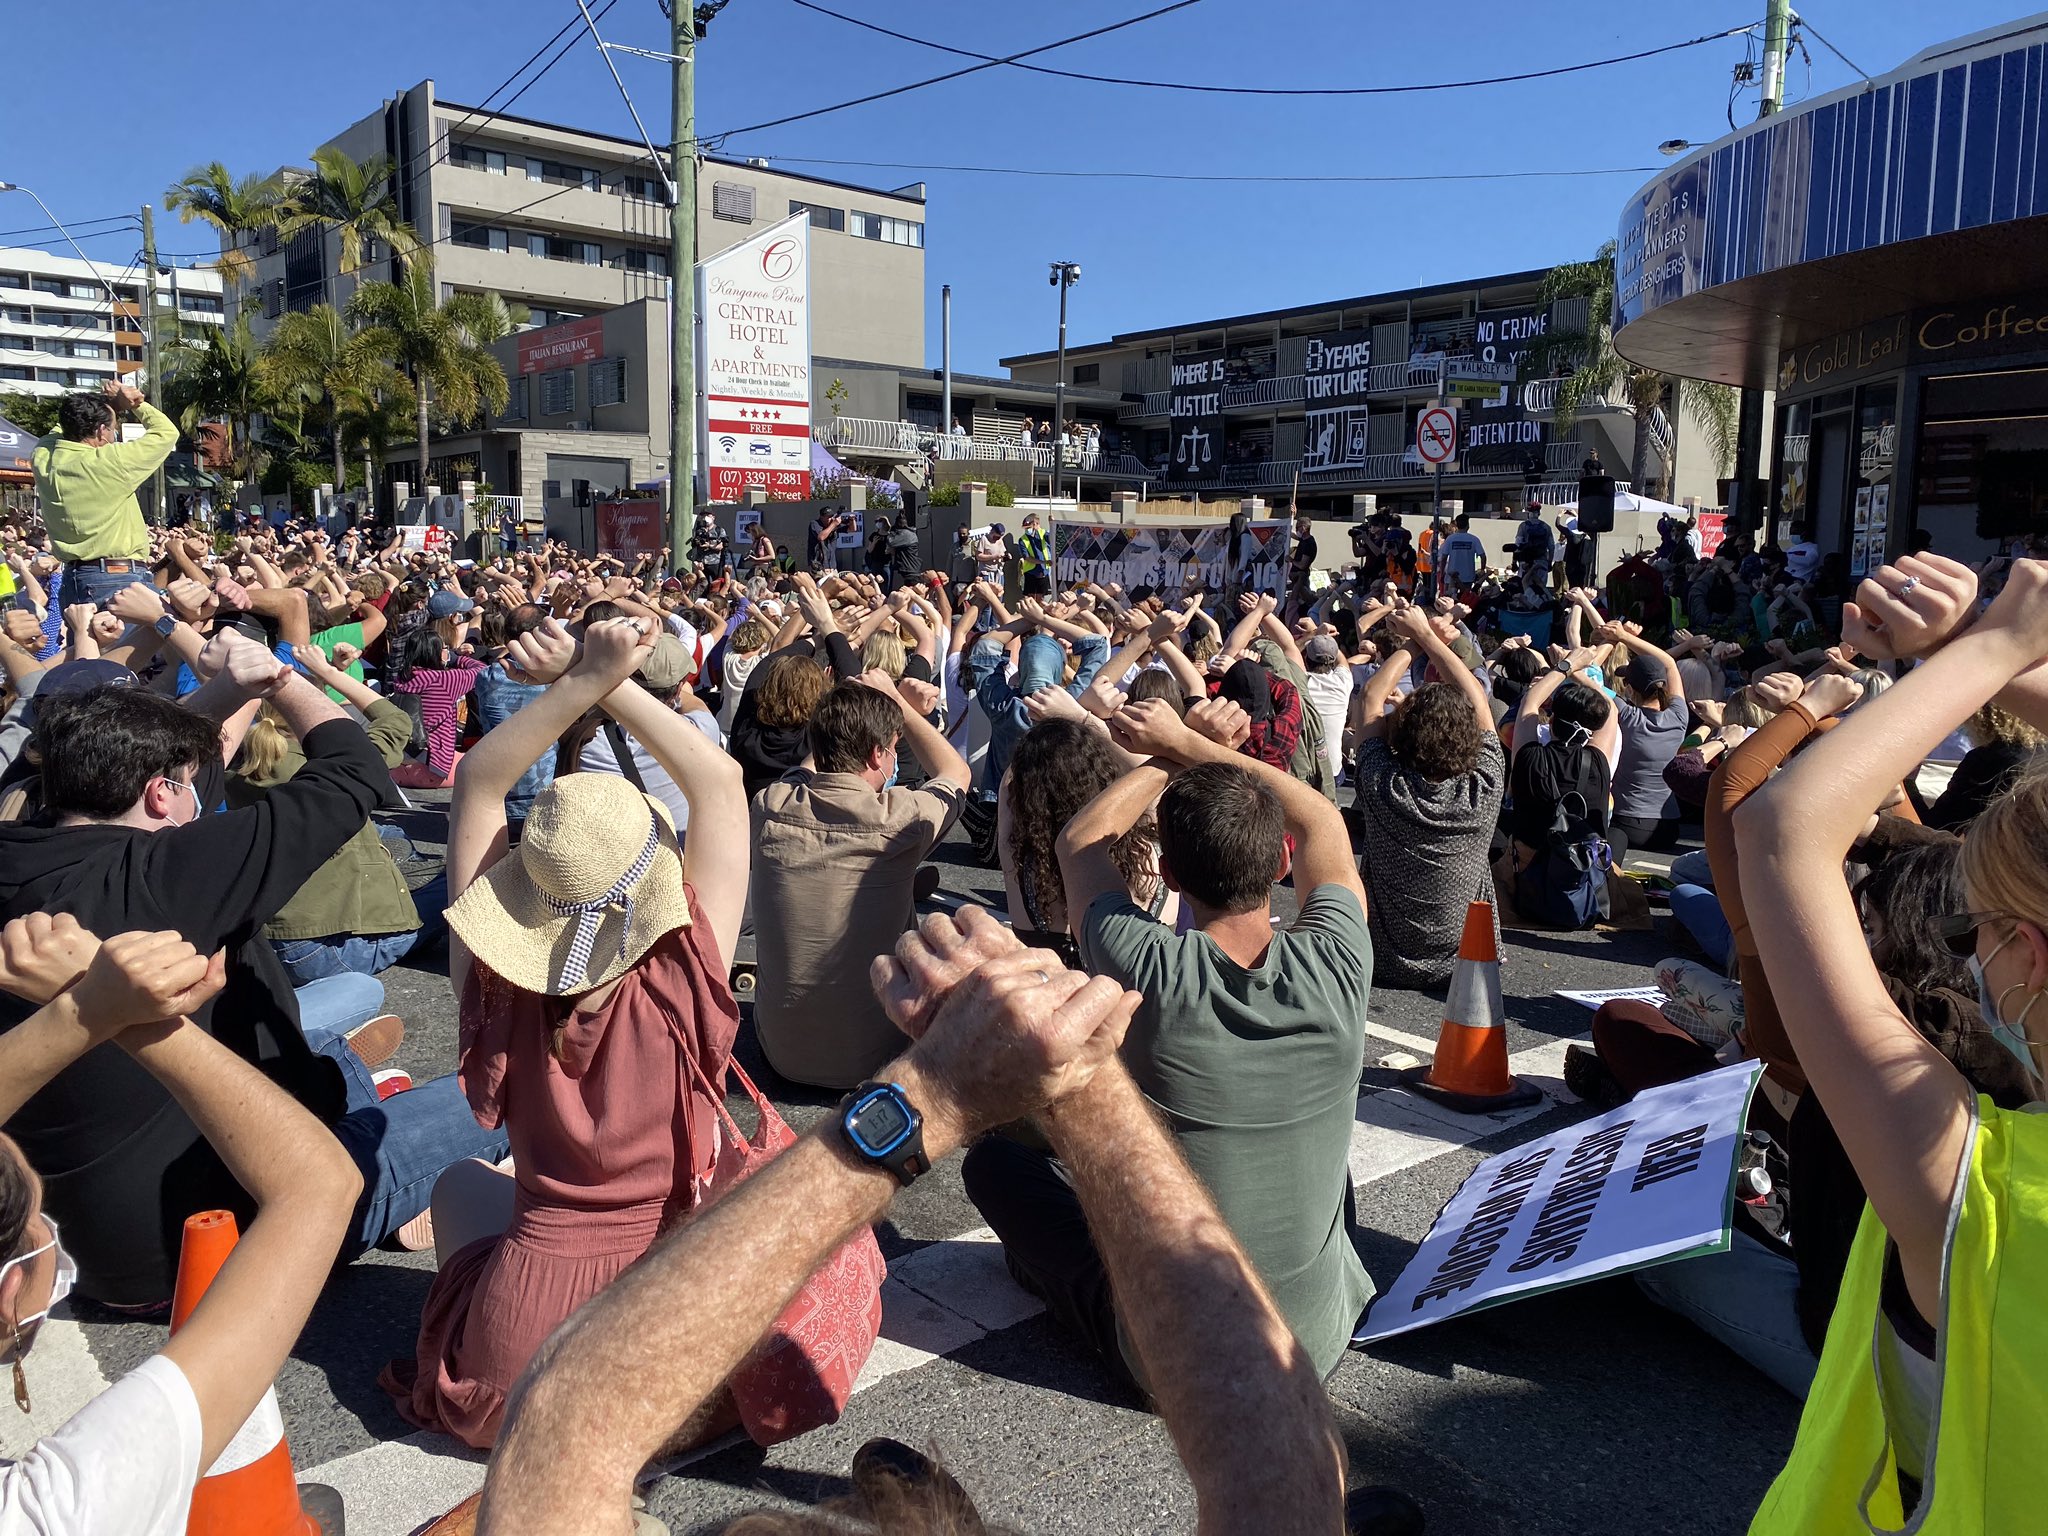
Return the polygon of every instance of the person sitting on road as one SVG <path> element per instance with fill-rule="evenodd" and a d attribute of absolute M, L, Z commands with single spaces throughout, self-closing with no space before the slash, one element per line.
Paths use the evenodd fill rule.
<path fill-rule="evenodd" d="M 457 650 L 467 629 L 464 616 L 475 605 L 446 588 L 435 593 L 427 609 L 433 621 L 401 637 L 395 644 L 388 686 L 391 691 L 416 698 L 429 745 L 424 759 L 409 760 L 391 774 L 395 783 L 411 788 L 442 789 L 452 787 L 455 764 L 459 761 L 460 710 L 485 664 Z"/>
<path fill-rule="evenodd" d="M 304 883 L 263 927 L 295 988 L 345 973 L 374 976 L 418 950 L 429 950 L 445 930 L 446 885 L 442 874 L 412 892 L 376 824 L 366 818 L 340 850 Z M 251 726 L 227 786 L 230 806 L 253 805 L 306 767 L 306 754 L 274 707 L 265 707 Z M 363 713 L 368 736 L 388 769 L 401 762 L 412 728 L 411 717 L 328 659 L 316 646 L 296 647 L 295 661 L 313 682 Z"/>
<path fill-rule="evenodd" d="M 1923 820 L 1929 826 L 1963 833 L 1978 814 L 2007 790 L 2030 761 L 2039 761 L 2048 737 L 1994 702 L 1979 709 L 1961 729 L 1970 746 L 1945 789 L 1926 811 Z"/>
<path fill-rule="evenodd" d="M 810 764 L 763 788 L 752 801 L 753 915 L 758 965 L 753 1019 L 763 1054 L 778 1073 L 795 1083 L 849 1089 L 880 1068 L 901 1044 L 891 1022 L 860 988 L 869 963 L 888 952 L 912 921 L 925 859 L 958 818 L 971 781 L 966 763 L 886 674 L 872 670 L 827 692 L 809 721 Z M 914 790 L 895 785 L 905 743 L 927 778 Z"/>
<path fill-rule="evenodd" d="M 0 986 L 39 1005 L 0 1037 L 0 1119 L 14 1120 L 27 1102 L 90 1055 L 111 1051 L 173 1101 L 248 1198 L 240 1239 L 175 1336 L 15 1460 L 0 1462 L 0 1504 L 9 1531 L 120 1532 L 127 1536 L 183 1536 L 195 1485 L 251 1419 L 284 1365 L 347 1237 L 363 1178 L 339 1142 L 282 1088 L 191 1019 L 226 983 L 225 956 L 198 952 L 176 932 L 124 932 L 100 941 L 68 915 L 34 913 L 0 929 Z M 38 1330 L 78 1279 L 75 1221 L 54 1219 L 43 1182 L 18 1143 L 0 1135 L 0 1334 L 19 1406 L 30 1409 Z"/>
<path fill-rule="evenodd" d="M 1344 1451 L 1313 1361 L 1293 1337 L 1241 1243 L 1114 1053 L 1140 1000 L 1111 981 L 1067 972 L 1049 952 L 1028 950 L 984 913 L 969 908 L 956 919 L 936 915 L 875 964 L 876 988 L 891 1017 L 916 1041 L 882 1071 L 915 1118 L 922 1168 L 991 1127 L 1038 1112 L 1073 1181 L 1068 1193 L 1100 1237 L 1101 1262 L 1122 1297 L 1129 1346 L 1193 1483 L 1200 1529 L 1322 1536 L 1345 1526 Z M 480 1501 L 481 1536 L 543 1530 L 627 1530 L 630 1494 L 643 1466 L 699 1415 L 818 1264 L 853 1232 L 882 1220 L 903 1178 L 858 1150 L 842 1115 L 827 1115 L 812 1132 L 696 1220 L 664 1238 L 623 1284 L 604 1292 L 544 1347 L 516 1390 Z M 920 1465 L 910 1486 L 879 1467 L 922 1461 L 883 1441 L 855 1457 L 853 1510 L 892 1530 L 983 1530 L 966 1497 L 945 1475 Z M 723 1529 L 800 1536 L 850 1528 L 827 1510 L 747 1515 Z M 1416 1519 L 1415 1505 L 1392 1490 L 1374 1491 Z"/>
<path fill-rule="evenodd" d="M 1509 836 L 1515 910 L 1524 921 L 1569 931 L 1590 927 L 1605 906 L 1606 852 L 1612 754 L 1619 748 L 1615 712 L 1606 695 L 1584 677 L 1582 651 L 1570 658 L 1574 671 L 1554 669 L 1527 685 L 1517 708 L 1506 829 Z"/>
<path fill-rule="evenodd" d="M 1409 605 L 1398 609 L 1388 623 L 1401 648 L 1374 673 L 1363 694 L 1356 775 L 1356 819 L 1363 835 L 1361 865 L 1378 980 L 1397 987 L 1420 988 L 1446 983 L 1455 967 L 1470 902 L 1494 899 L 1488 855 L 1505 788 L 1506 758 L 1495 731 L 1486 688 L 1445 643 L 1425 609 Z M 1388 708 L 1389 700 L 1416 660 L 1427 661 L 1430 680 Z"/>
<path fill-rule="evenodd" d="M 556 767 L 557 777 L 572 771 L 617 774 L 663 803 L 678 839 L 685 842 L 691 814 L 687 798 L 648 749 L 601 709 L 593 709 L 569 728 L 559 745 Z M 723 749 L 724 741 L 714 716 L 689 687 L 695 669 L 690 652 L 671 635 L 662 634 L 646 649 L 637 674 L 643 689 L 657 702 L 703 733 L 714 746 Z"/>
<path fill-rule="evenodd" d="M 473 706 L 481 732 L 489 732 L 540 695 L 541 688 L 512 678 L 500 652 L 473 680 Z M 508 837 L 516 844 L 535 797 L 553 782 L 556 756 L 551 749 L 535 759 L 508 794 L 506 804 Z M 536 603 L 521 603 L 504 615 L 500 627 L 501 640 L 506 645 L 541 625 L 548 611 Z"/>
<path fill-rule="evenodd" d="M 390 778 L 368 737 L 317 686 L 247 637 L 231 631 L 209 642 L 199 670 L 218 674 L 184 707 L 144 688 L 99 687 L 37 713 L 44 822 L 0 825 L 0 920 L 33 912 L 69 912 L 104 936 L 171 923 L 204 952 L 230 945 L 225 990 L 195 1012 L 195 1021 L 329 1125 L 363 1172 L 365 1189 L 343 1254 L 348 1259 L 398 1233 L 424 1209 L 431 1178 L 467 1155 L 503 1156 L 503 1138 L 478 1131 L 451 1076 L 384 1100 L 344 1032 L 382 1014 L 385 989 L 373 978 L 350 973 L 294 990 L 262 928 L 392 793 Z M 43 1177 L 48 1205 L 68 1229 L 82 1293 L 110 1305 L 149 1309 L 169 1301 L 183 1219 L 202 1209 L 250 1210 L 242 1187 L 169 1094 L 110 1051 L 94 1050 L 62 1072 L 6 1125 Z M 305 766 L 249 807 L 211 813 L 226 798 L 218 724 L 201 710 L 236 711 L 271 704 L 304 750 Z M 0 997 L 0 1029 L 16 1023 L 26 1010 Z"/>
<path fill-rule="evenodd" d="M 769 784 L 803 765 L 809 751 L 807 724 L 834 677 L 843 681 L 860 673 L 859 660 L 814 581 L 802 573 L 794 580 L 794 613 L 783 625 L 769 656 L 746 679 L 727 747 L 742 768 L 749 801 Z"/>
<path fill-rule="evenodd" d="M 1111 724 L 1124 749 L 1146 761 L 1110 785 L 1070 821 L 1055 845 L 1085 967 L 1143 995 L 1123 1056 L 1144 1094 L 1166 1117 L 1192 1167 L 1267 1285 L 1317 1376 L 1334 1370 L 1374 1289 L 1352 1243 L 1350 1155 L 1373 959 L 1363 890 L 1338 808 L 1297 779 L 1236 751 L 1249 723 L 1235 705 L 1216 700 L 1192 708 L 1185 722 L 1160 702 L 1124 707 Z M 1087 1233 L 1069 1177 L 1046 1152 L 995 1136 L 976 1145 L 962 1169 L 967 1193 L 1001 1240 L 1012 1273 L 1097 1352 L 1113 1376 L 1144 1387 L 1144 1362 L 1126 1349 L 1131 1320 L 1106 1283 L 1102 1253 Z M 1177 935 L 1134 902 L 1116 850 L 1157 804 L 1161 878 L 1188 903 L 1194 930 Z M 1301 905 L 1294 923 L 1274 929 L 1271 887 L 1291 872 Z"/>
<path fill-rule="evenodd" d="M 1842 864 L 1893 788 L 1958 725 L 1991 700 L 2038 727 L 2048 719 L 2048 562 L 2018 561 L 2003 591 L 1974 623 L 1978 580 L 1968 566 L 1927 554 L 1882 567 L 1844 608 L 1844 637 L 1860 656 L 1925 658 L 1888 691 L 1860 707 L 1751 796 L 1735 816 L 1744 900 L 1764 969 L 1777 989 L 1800 1000 L 1782 1016 L 1788 1038 L 1868 1196 L 1795 1445 L 1751 1527 L 1765 1534 L 1851 1529 L 2026 1530 L 2039 1522 L 2039 1481 L 2031 1456 L 2048 1409 L 2048 1334 L 2040 1326 L 2038 1300 L 2048 1279 L 2048 1119 L 1995 1106 L 1929 1043 L 1888 991 L 1866 944 Z M 1960 849 L 1965 909 L 1943 919 L 1943 932 L 1970 965 L 1982 1027 L 2026 1072 L 2035 1109 L 2048 1091 L 2048 773 L 2028 773 L 1976 818 Z"/>
<path fill-rule="evenodd" d="M 1608 836 L 1615 863 L 1620 863 L 1630 848 L 1667 850 L 1676 844 L 1682 807 L 1665 780 L 1665 773 L 1685 739 L 1689 716 L 1682 675 L 1673 657 L 1625 625 L 1608 623 L 1593 632 L 1598 643 L 1625 647 L 1630 658 L 1621 671 L 1615 710 L 1620 737 L 1620 755 L 1612 777 L 1612 808 Z"/>
<path fill-rule="evenodd" d="M 1078 951 L 1055 848 L 1056 839 L 1074 815 L 1136 763 L 1113 743 L 1101 725 L 1052 717 L 1035 725 L 1018 745 L 1004 778 L 999 813 L 998 844 L 1010 918 L 1024 942 L 1060 953 L 1067 964 L 1078 965 Z M 1148 819 L 1135 826 L 1113 851 L 1133 900 L 1163 922 L 1174 922 L 1179 900 L 1159 876 L 1155 828 Z M 1164 673 L 1140 673 L 1145 676 L 1171 677 Z"/>
<path fill-rule="evenodd" d="M 458 774 L 448 843 L 450 979 L 460 1001 L 462 1081 L 477 1123 L 507 1131 L 515 1157 L 512 1172 L 479 1160 L 452 1166 L 433 1187 L 433 1225 L 439 1272 L 424 1305 L 415 1359 L 394 1362 L 382 1380 L 408 1421 L 486 1448 L 496 1439 L 507 1394 L 538 1348 L 561 1323 L 643 1254 L 661 1230 L 696 1208 L 714 1166 L 720 1123 L 707 1085 L 723 1083 L 739 1017 L 725 982 L 745 900 L 748 862 L 739 767 L 630 679 L 652 637 L 652 621 L 626 618 L 589 626 L 580 647 L 555 620 L 513 643 L 508 656 L 522 677 L 552 686 L 473 748 Z M 698 827 L 683 854 L 660 802 L 612 774 L 566 774 L 537 799 L 518 850 L 506 850 L 503 797 L 538 751 L 586 709 L 600 706 L 646 745 L 691 802 Z"/>

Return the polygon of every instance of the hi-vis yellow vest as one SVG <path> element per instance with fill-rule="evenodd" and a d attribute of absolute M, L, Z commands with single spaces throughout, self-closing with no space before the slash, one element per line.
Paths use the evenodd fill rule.
<path fill-rule="evenodd" d="M 2048 1115 L 2002 1111 L 1982 1098 L 1943 1281 L 1943 1317 L 1937 1320 L 1939 1389 L 1932 1471 L 1910 1525 L 1903 1513 L 1876 1374 L 1874 1348 L 1887 1233 L 1866 1206 L 1790 1460 L 1771 1488 L 1751 1528 L 1753 1535 L 1911 1531 L 1916 1536 L 1981 1536 L 2048 1530 L 2048 1488 L 2043 1479 L 2043 1452 L 2048 1449 Z"/>

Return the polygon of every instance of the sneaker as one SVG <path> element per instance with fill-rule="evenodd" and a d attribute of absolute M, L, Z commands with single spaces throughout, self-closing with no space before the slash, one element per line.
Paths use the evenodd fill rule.
<path fill-rule="evenodd" d="M 1616 1107 L 1629 1098 L 1595 1050 L 1575 1043 L 1568 1045 L 1564 1060 L 1563 1077 L 1567 1089 L 1583 1101 L 1604 1108 Z"/>
<path fill-rule="evenodd" d="M 405 1028 L 402 1020 L 398 1015 L 386 1014 L 372 1019 L 346 1035 L 346 1042 L 367 1068 L 375 1068 L 383 1065 L 395 1055 L 404 1038 Z"/>
<path fill-rule="evenodd" d="M 432 1211 L 430 1205 L 400 1227 L 394 1235 L 394 1239 L 403 1250 L 410 1252 L 418 1252 L 430 1249 L 434 1246 L 434 1233 Z"/>
<path fill-rule="evenodd" d="M 372 1073 L 372 1079 L 380 1101 L 387 1100 L 398 1094 L 408 1090 L 414 1085 L 408 1073 L 402 1069 L 390 1068 Z"/>

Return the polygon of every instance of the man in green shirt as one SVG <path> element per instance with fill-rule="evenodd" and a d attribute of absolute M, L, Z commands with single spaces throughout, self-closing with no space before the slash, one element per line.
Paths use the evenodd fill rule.
<path fill-rule="evenodd" d="M 52 551 L 65 562 L 63 592 L 66 603 L 101 603 L 122 587 L 150 578 L 150 537 L 135 494 L 177 446 L 177 426 L 128 385 L 108 381 L 102 395 L 79 394 L 64 398 L 59 408 L 60 434 L 40 440 L 32 454 L 32 468 Z M 132 442 L 120 441 L 118 410 L 131 411 L 145 427 L 144 437 Z"/>
<path fill-rule="evenodd" d="M 1072 818 L 1056 844 L 1069 911 L 1083 914 L 1077 934 L 1083 966 L 1145 996 L 1121 1051 L 1132 1076 L 1165 1118 L 1319 1375 L 1335 1368 L 1374 1288 L 1355 1250 L 1348 1157 L 1363 1057 L 1372 957 L 1362 887 L 1339 810 L 1310 786 L 1236 751 L 1250 727 L 1243 709 L 1222 699 L 1195 705 L 1185 723 L 1161 700 L 1125 706 L 1109 723 L 1119 745 L 1142 761 Z M 993 1136 L 972 1151 L 962 1172 L 968 1193 L 1003 1243 L 1012 1273 L 1096 1348 L 1115 1373 L 1134 1377 L 1102 1265 L 1070 1186 L 1050 1154 Z M 1131 902 L 1114 850 L 1156 805 L 1161 876 L 1187 903 L 1196 927 L 1182 936 Z M 1302 902 L 1294 924 L 1277 932 L 1271 926 L 1271 886 L 1291 870 Z"/>

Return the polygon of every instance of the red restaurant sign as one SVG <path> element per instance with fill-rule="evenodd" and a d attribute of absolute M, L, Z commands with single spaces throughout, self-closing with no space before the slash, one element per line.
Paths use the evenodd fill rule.
<path fill-rule="evenodd" d="M 595 506 L 596 540 L 598 552 L 632 560 L 643 554 L 657 554 L 662 547 L 664 522 L 662 503 L 651 499 L 600 502 Z"/>
<path fill-rule="evenodd" d="M 518 346 L 518 372 L 523 376 L 569 367 L 577 363 L 595 360 L 603 356 L 603 316 L 593 317 L 540 329 L 520 336 Z"/>

